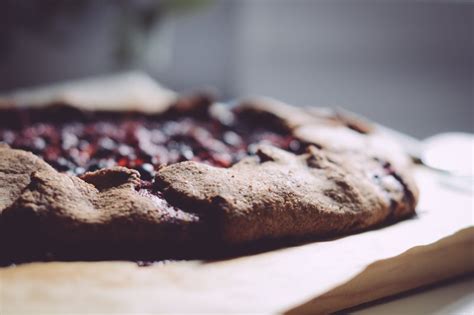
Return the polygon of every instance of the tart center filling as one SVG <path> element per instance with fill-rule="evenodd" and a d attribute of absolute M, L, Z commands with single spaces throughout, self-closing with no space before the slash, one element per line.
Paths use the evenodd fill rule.
<path fill-rule="evenodd" d="M 242 121 L 227 125 L 214 118 L 175 117 L 169 118 L 140 115 L 128 115 L 125 113 L 112 116 L 100 115 L 90 117 L 86 120 L 74 120 L 48 122 L 47 120 L 6 128 L 0 127 L 0 140 L 13 148 L 29 151 L 41 157 L 58 171 L 80 176 L 86 172 L 117 166 L 127 167 L 139 171 L 145 187 L 152 182 L 155 172 L 162 166 L 185 161 L 195 161 L 219 167 L 229 167 L 248 155 L 254 155 L 256 144 L 265 143 L 296 153 L 302 150 L 302 144 L 292 136 L 264 127 L 251 126 Z M 35 116 L 35 110 L 22 110 L 22 116 Z"/>

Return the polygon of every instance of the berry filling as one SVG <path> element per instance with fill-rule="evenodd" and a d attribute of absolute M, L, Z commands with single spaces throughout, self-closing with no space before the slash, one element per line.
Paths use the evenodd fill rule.
<path fill-rule="evenodd" d="M 296 153 L 303 151 L 303 146 L 297 139 L 274 128 L 258 126 L 232 116 L 231 123 L 210 115 L 182 115 L 174 113 L 155 116 L 132 113 L 88 113 L 85 119 L 83 115 L 72 115 L 68 107 L 51 110 L 25 109 L 16 110 L 16 117 L 21 117 L 14 123 L 10 120 L 5 127 L 0 127 L 0 141 L 14 148 L 29 151 L 41 157 L 58 171 L 78 176 L 85 173 L 115 166 L 127 167 L 136 170 L 141 174 L 142 184 L 138 189 L 145 189 L 151 191 L 155 173 L 161 166 L 186 161 L 195 161 L 219 167 L 229 167 L 248 155 L 254 155 L 257 144 L 266 143 Z M 48 115 L 49 110 L 55 115 Z"/>

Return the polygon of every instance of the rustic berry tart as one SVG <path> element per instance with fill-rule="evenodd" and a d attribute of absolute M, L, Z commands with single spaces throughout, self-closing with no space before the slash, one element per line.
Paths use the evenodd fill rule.
<path fill-rule="evenodd" d="M 206 93 L 174 98 L 168 105 L 144 110 L 107 110 L 68 103 L 50 103 L 37 106 L 14 104 L 3 105 L 0 114 L 0 225 L 3 263 L 31 260 L 58 259 L 155 259 L 204 256 L 222 250 L 255 244 L 338 236 L 394 222 L 414 214 L 418 192 L 409 173 L 410 162 L 396 145 L 367 123 L 329 111 L 297 108 L 270 99 L 261 99 L 242 102 L 231 108 L 215 103 Z"/>

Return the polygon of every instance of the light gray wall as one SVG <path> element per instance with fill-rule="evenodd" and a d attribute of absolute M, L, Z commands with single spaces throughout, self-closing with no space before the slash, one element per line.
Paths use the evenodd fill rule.
<path fill-rule="evenodd" d="M 238 20 L 238 11 L 243 3 L 236 1 L 223 0 L 215 2 L 210 6 L 193 11 L 169 17 L 164 26 L 169 26 L 172 36 L 170 46 L 172 58 L 169 59 L 167 64 L 156 70 L 148 69 L 161 82 L 178 90 L 187 91 L 205 87 L 214 87 L 222 99 L 236 95 L 235 69 L 239 66 L 235 58 L 235 48 L 240 44 L 235 35 L 237 30 L 243 21 Z"/>
<path fill-rule="evenodd" d="M 455 130 L 473 131 L 474 124 L 473 73 L 473 4 L 420 1 L 311 1 L 307 0 L 281 1 L 245 1 L 240 13 L 238 56 L 236 64 L 236 95 L 265 94 L 296 104 L 307 105 L 336 105 L 341 106 L 416 136 L 423 137 L 442 131 Z"/>
<path fill-rule="evenodd" d="M 417 1 L 265 0 L 221 0 L 192 12 L 169 17 L 156 29 L 155 36 L 165 33 L 165 40 L 158 40 L 159 50 L 150 49 L 142 68 L 167 85 L 180 91 L 188 91 L 200 87 L 215 86 L 223 99 L 251 95 L 265 95 L 275 97 L 296 105 L 341 106 L 397 129 L 419 137 L 425 137 L 442 131 L 455 130 L 474 131 L 473 59 L 474 53 L 473 35 L 474 3 L 465 1 Z M 117 71 L 123 69 L 115 60 L 117 10 L 115 1 L 89 1 L 89 5 L 52 18 L 47 27 L 34 32 L 25 32 L 20 17 L 29 21 L 36 16 L 35 10 L 24 9 L 25 16 L 13 17 L 7 12 L 0 12 L 0 90 L 4 90 L 84 76 Z"/>

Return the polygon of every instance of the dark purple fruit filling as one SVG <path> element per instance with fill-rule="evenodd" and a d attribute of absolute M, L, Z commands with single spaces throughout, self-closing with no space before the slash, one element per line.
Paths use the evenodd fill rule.
<path fill-rule="evenodd" d="M 172 217 L 179 217 L 187 209 L 181 209 L 168 201 L 154 183 L 155 174 L 162 166 L 185 161 L 194 161 L 224 168 L 231 166 L 246 156 L 255 154 L 257 144 L 266 143 L 296 153 L 304 151 L 304 145 L 287 132 L 274 128 L 263 120 L 258 123 L 247 119 L 245 115 L 225 111 L 227 119 L 207 113 L 201 108 L 198 112 L 183 107 L 181 112 L 174 107 L 172 111 L 159 115 L 147 115 L 136 113 L 124 113 L 84 112 L 65 106 L 55 106 L 42 109 L 22 109 L 0 110 L 0 143 L 5 143 L 13 148 L 29 151 L 41 157 L 58 171 L 79 176 L 87 172 L 118 166 L 136 169 L 141 175 L 141 183 L 136 189 L 140 195 L 151 199 L 157 208 L 167 213 Z M 52 255 L 44 257 L 42 247 L 38 247 L 38 256 L 23 258 L 20 253 L 19 260 L 39 260 L 62 257 L 62 249 L 51 249 L 47 241 L 44 246 Z M 100 250 L 107 256 L 106 246 Z M 65 258 L 69 255 L 66 249 Z"/>
<path fill-rule="evenodd" d="M 14 148 L 30 151 L 41 157 L 58 171 L 76 175 L 95 170 L 117 166 L 132 168 L 140 172 L 143 181 L 152 181 L 155 173 L 161 166 L 184 161 L 195 161 L 219 167 L 229 167 L 246 156 L 254 154 L 258 143 L 267 143 L 295 153 L 302 151 L 302 144 L 292 136 L 275 130 L 250 125 L 242 121 L 227 125 L 214 118 L 207 118 L 178 115 L 172 118 L 166 116 L 158 117 L 125 113 L 108 117 L 104 115 L 90 116 L 86 120 L 82 119 L 75 120 L 68 117 L 67 121 L 34 121 L 38 119 L 26 119 L 35 122 L 24 125 L 20 124 L 10 128 L 0 127 L 0 141 Z M 38 117 L 37 109 L 32 114 L 23 109 L 22 116 Z"/>

